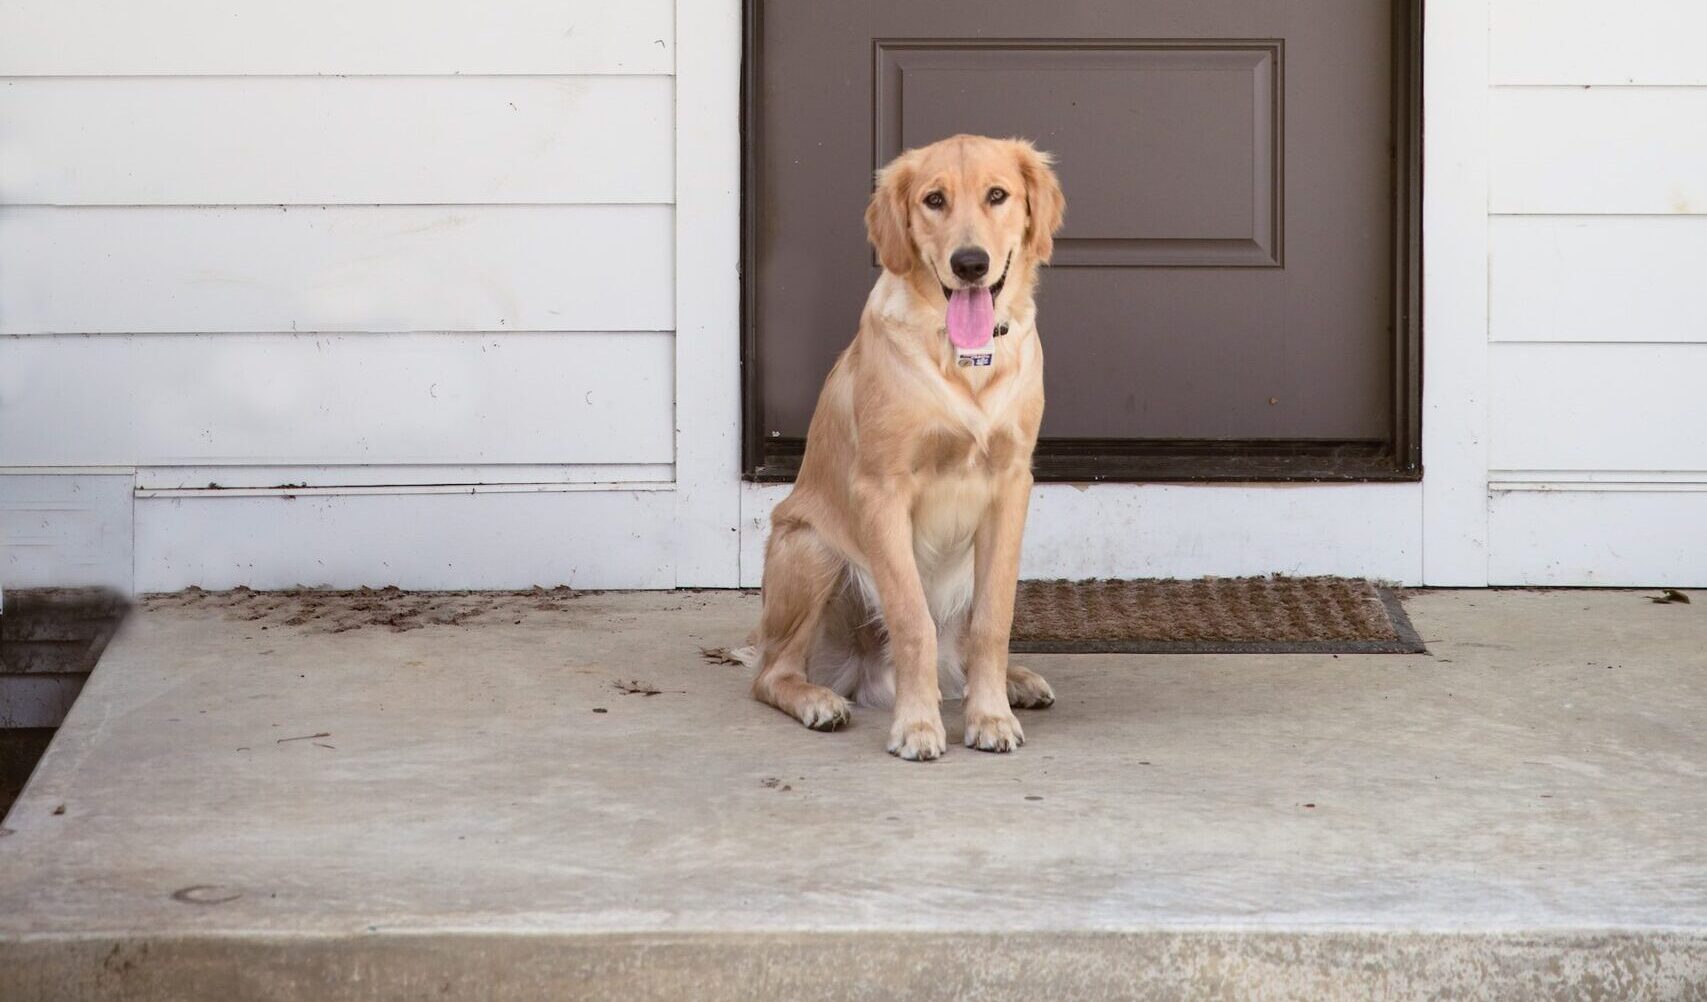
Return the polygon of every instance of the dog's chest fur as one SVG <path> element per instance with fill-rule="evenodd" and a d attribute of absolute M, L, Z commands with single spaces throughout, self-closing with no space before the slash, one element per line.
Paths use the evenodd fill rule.
<path fill-rule="evenodd" d="M 1007 333 L 992 340 L 993 365 L 958 367 L 939 312 L 925 312 L 902 281 L 886 273 L 873 289 L 869 304 L 880 337 L 897 347 L 893 359 L 900 365 L 884 377 L 906 387 L 911 427 L 909 464 L 917 486 L 912 512 L 915 557 L 934 613 L 939 620 L 971 597 L 972 541 L 1001 483 L 1013 475 L 1015 465 L 1028 465 L 1031 443 L 1026 441 L 1023 408 L 1040 396 L 1042 353 L 1034 328 L 1035 309 L 1028 297 L 998 318 Z"/>
<path fill-rule="evenodd" d="M 1029 450 L 1021 438 L 1017 389 L 1024 374 L 1016 370 L 1023 360 L 1018 341 L 998 346 L 997 365 L 972 372 L 951 372 L 944 380 L 962 379 L 973 395 L 970 400 L 950 386 L 944 396 L 956 405 L 944 408 L 918 439 L 914 468 L 919 474 L 919 490 L 912 512 L 915 557 L 932 611 L 939 624 L 963 611 L 971 601 L 973 540 L 1002 481 L 1012 475 L 1014 464 L 1027 462 Z"/>

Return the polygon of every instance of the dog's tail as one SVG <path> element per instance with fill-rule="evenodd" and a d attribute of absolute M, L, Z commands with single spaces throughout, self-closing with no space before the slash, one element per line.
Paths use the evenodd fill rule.
<path fill-rule="evenodd" d="M 750 669 L 756 669 L 760 663 L 760 652 L 756 644 L 751 644 L 742 647 L 731 649 L 729 655 Z"/>

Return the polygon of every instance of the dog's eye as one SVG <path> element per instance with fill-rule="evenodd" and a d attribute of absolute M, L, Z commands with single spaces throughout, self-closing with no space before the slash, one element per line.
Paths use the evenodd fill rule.
<path fill-rule="evenodd" d="M 946 204 L 946 200 L 944 196 L 941 192 L 934 191 L 929 193 L 924 197 L 923 202 L 926 206 L 934 210 L 941 210 Z"/>
<path fill-rule="evenodd" d="M 990 190 L 987 196 L 988 203 L 992 205 L 999 205 L 1006 201 L 1008 197 L 1008 191 L 999 187 L 995 187 Z"/>

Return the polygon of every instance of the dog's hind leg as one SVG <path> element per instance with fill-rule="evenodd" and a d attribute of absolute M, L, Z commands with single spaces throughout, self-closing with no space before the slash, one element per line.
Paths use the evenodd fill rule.
<path fill-rule="evenodd" d="M 1055 697 L 1051 686 L 1042 676 L 1027 668 L 1009 663 L 1007 670 L 1007 693 L 1010 706 L 1018 708 L 1044 708 L 1053 704 Z"/>
<path fill-rule="evenodd" d="M 813 528 L 803 522 L 789 521 L 775 525 L 767 548 L 763 582 L 763 606 L 757 647 L 762 659 L 752 689 L 754 697 L 792 715 L 813 730 L 835 730 L 849 721 L 849 700 L 827 688 L 811 683 L 806 676 L 806 661 L 833 588 L 839 583 L 846 561 L 826 545 Z"/>

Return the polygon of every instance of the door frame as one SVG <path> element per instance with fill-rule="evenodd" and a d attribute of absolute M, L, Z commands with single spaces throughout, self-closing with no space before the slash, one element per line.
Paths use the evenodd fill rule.
<path fill-rule="evenodd" d="M 1385 440 L 1268 439 L 1242 440 L 1040 439 L 1034 458 L 1034 477 L 1041 482 L 1259 482 L 1413 481 L 1422 479 L 1422 139 L 1422 0 L 1394 0 L 1391 36 L 1393 56 L 1392 118 L 1394 125 L 1390 315 L 1392 403 Z M 756 195 L 763 183 L 758 155 L 762 142 L 762 0 L 743 0 L 741 96 L 741 328 L 742 462 L 744 479 L 751 482 L 791 482 L 804 453 L 804 438 L 768 437 L 763 427 L 762 366 L 755 308 L 758 296 Z"/>

